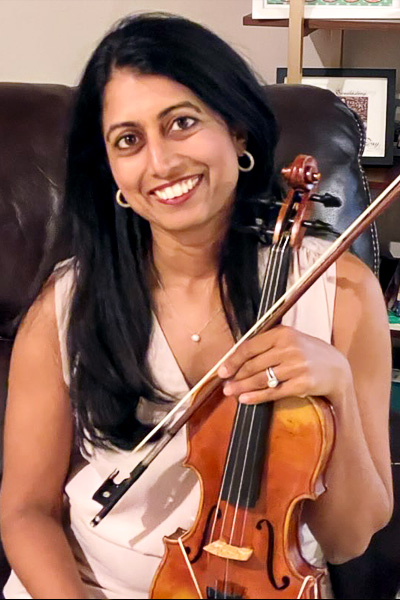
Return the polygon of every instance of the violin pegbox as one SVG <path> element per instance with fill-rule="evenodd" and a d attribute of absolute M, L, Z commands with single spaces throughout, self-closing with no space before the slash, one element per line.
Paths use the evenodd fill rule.
<path fill-rule="evenodd" d="M 290 236 L 290 247 L 299 248 L 307 229 L 318 232 L 338 234 L 329 224 L 319 220 L 313 221 L 307 220 L 311 210 L 311 202 L 321 203 L 326 207 L 339 207 L 342 203 L 340 199 L 328 193 L 321 195 L 313 193 L 320 180 L 321 176 L 316 159 L 309 155 L 298 155 L 290 166 L 282 168 L 281 173 L 290 189 L 282 204 L 278 217 L 273 236 L 273 244 L 277 243 L 283 236 Z"/>

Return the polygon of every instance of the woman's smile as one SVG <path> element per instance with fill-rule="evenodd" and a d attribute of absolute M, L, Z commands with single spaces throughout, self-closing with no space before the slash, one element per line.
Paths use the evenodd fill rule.
<path fill-rule="evenodd" d="M 156 198 L 161 204 L 174 205 L 182 204 L 192 197 L 202 181 L 202 175 L 194 175 L 196 176 L 186 177 L 172 183 L 162 185 L 154 189 L 149 193 Z"/>

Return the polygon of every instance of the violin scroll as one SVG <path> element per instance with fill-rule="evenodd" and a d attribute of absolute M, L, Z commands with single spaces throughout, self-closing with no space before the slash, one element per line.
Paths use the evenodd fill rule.
<path fill-rule="evenodd" d="M 290 235 L 290 246 L 293 248 L 299 248 L 306 232 L 307 218 L 310 212 L 310 203 L 312 190 L 319 182 L 321 175 L 318 169 L 317 162 L 314 157 L 307 155 L 298 155 L 291 165 L 282 169 L 281 172 L 291 189 L 284 201 L 279 212 L 273 235 L 273 244 L 277 244 L 285 236 Z"/>

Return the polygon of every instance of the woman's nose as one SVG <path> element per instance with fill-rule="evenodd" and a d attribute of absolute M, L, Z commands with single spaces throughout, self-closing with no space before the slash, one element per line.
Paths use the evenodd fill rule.
<path fill-rule="evenodd" d="M 155 138 L 148 139 L 147 143 L 148 165 L 153 175 L 164 178 L 168 178 L 172 172 L 179 164 L 179 158 L 173 147 L 173 144 L 167 140 L 163 139 L 160 135 Z"/>

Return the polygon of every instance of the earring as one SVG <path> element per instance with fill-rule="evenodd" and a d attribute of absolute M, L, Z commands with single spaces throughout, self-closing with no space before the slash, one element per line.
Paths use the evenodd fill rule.
<path fill-rule="evenodd" d="M 248 172 L 252 170 L 255 164 L 255 161 L 253 155 L 249 152 L 245 150 L 244 150 L 242 155 L 240 156 L 245 156 L 247 157 L 249 161 L 249 165 L 246 167 L 241 166 L 240 164 L 240 162 L 238 167 L 240 171 L 244 172 Z"/>
<path fill-rule="evenodd" d="M 120 189 L 119 188 L 116 194 L 116 201 L 121 207 L 126 208 L 130 207 L 130 204 L 124 200 L 123 201 L 122 193 Z"/>

